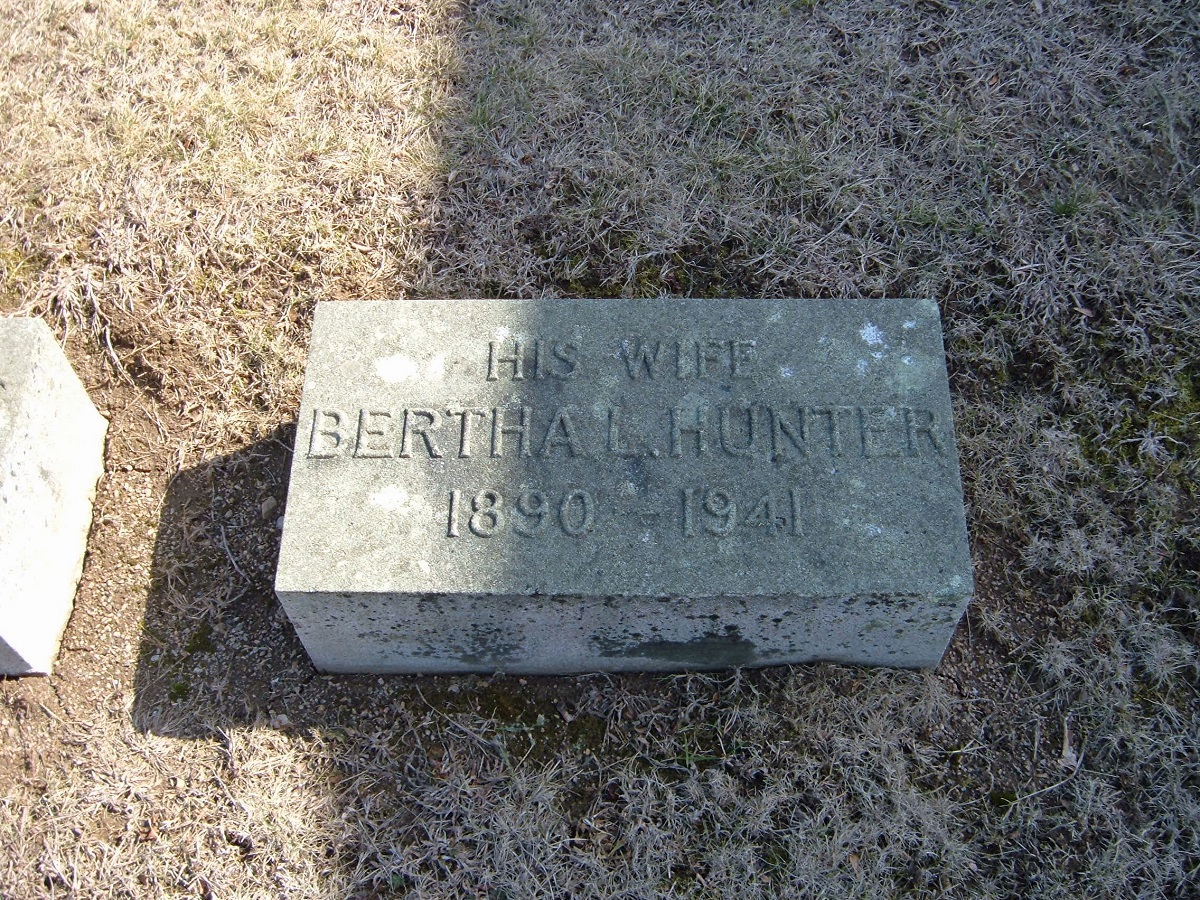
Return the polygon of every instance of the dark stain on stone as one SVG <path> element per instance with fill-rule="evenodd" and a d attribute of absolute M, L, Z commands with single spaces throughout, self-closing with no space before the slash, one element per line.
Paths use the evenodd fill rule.
<path fill-rule="evenodd" d="M 620 644 L 614 641 L 599 641 L 599 655 L 606 658 L 634 658 L 649 659 L 702 668 L 731 668 L 756 664 L 759 658 L 755 644 L 745 638 L 734 628 L 727 628 L 725 633 L 707 633 L 685 641 L 675 641 L 659 639 L 628 644 Z"/>
<path fill-rule="evenodd" d="M 425 659 L 443 659 L 452 658 L 468 666 L 480 668 L 502 668 L 507 663 L 520 658 L 523 650 L 520 640 L 506 629 L 498 626 L 477 625 L 460 643 L 446 644 L 434 641 L 415 651 L 412 655 Z"/>

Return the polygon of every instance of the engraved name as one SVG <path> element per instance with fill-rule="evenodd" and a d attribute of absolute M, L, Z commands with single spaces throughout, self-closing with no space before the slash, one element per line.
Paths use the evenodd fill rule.
<path fill-rule="evenodd" d="M 313 409 L 307 444 L 308 458 L 401 459 L 496 459 L 550 457 L 598 458 L 603 457 L 679 459 L 710 456 L 747 457 L 781 463 L 800 457 L 917 458 L 945 461 L 950 440 L 949 427 L 931 409 L 903 406 L 850 406 L 824 403 L 778 404 L 737 401 L 725 404 L 665 408 L 634 417 L 618 406 L 581 407 L 568 405 L 546 408 L 527 405 L 487 407 L 375 407 L 350 410 L 323 408 Z"/>

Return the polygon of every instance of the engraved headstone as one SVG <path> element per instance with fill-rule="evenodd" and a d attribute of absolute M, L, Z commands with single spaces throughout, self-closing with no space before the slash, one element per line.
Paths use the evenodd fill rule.
<path fill-rule="evenodd" d="M 685 300 L 324 302 L 315 313 L 275 590 L 317 667 L 330 672 L 463 672 L 559 673 L 608 670 L 677 670 L 824 660 L 915 667 L 936 666 L 972 593 L 973 584 L 938 310 L 932 301 Z"/>
<path fill-rule="evenodd" d="M 103 471 L 103 449 L 107 423 L 95 408 L 46 324 L 38 319 L 0 318 L 0 604 L 0 675 L 49 674 L 72 607 L 83 564 L 96 484 Z"/>

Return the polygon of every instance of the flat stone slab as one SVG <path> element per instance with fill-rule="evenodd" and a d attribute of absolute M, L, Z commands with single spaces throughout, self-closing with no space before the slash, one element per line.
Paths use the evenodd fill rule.
<path fill-rule="evenodd" d="M 315 314 L 275 589 L 314 663 L 326 672 L 467 672 L 560 673 L 613 670 L 681 670 L 822 660 L 913 667 L 936 666 L 974 589 L 938 312 L 930 300 L 611 300 L 345 302 L 320 304 Z"/>
<path fill-rule="evenodd" d="M 83 564 L 97 482 L 103 471 L 103 451 L 107 422 L 96 410 L 49 328 L 40 319 L 0 318 L 0 675 L 50 674 L 62 634 L 71 612 Z"/>

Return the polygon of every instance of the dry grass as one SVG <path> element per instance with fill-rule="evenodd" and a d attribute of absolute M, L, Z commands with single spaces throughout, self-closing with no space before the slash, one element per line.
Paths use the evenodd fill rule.
<path fill-rule="evenodd" d="M 1196 896 L 1200 891 L 1200 514 L 1200 50 L 1195 4 L 1037 0 L 1028 4 L 518 0 L 507 2 L 54 2 L 4 3 L 0 37 L 0 309 L 47 317 L 115 419 L 97 534 L 122 535 L 95 547 L 59 676 L 3 685 L 0 740 L 12 760 L 0 809 L 0 891 L 7 896 L 607 896 Z M 271 437 L 295 415 L 311 305 L 316 299 L 486 295 L 584 297 L 618 295 L 936 296 L 943 308 L 981 595 L 944 667 L 930 676 L 822 667 L 712 677 L 495 680 L 314 679 L 270 604 L 271 527 L 258 512 L 284 471 Z M 84 645 L 89 609 L 119 602 L 148 614 L 122 617 L 102 678 Z M 151 520 L 166 500 L 158 535 L 121 512 L 137 493 Z M 120 443 L 134 419 L 152 425 L 142 449 Z"/>

